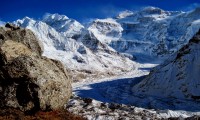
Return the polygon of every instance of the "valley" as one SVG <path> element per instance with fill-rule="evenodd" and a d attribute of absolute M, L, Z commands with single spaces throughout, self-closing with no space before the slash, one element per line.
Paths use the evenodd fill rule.
<path fill-rule="evenodd" d="M 49 104 L 50 96 L 43 100 L 41 96 L 42 109 L 47 109 L 48 105 L 55 107 L 65 104 L 64 108 L 73 113 L 84 117 L 90 120 L 141 119 L 187 119 L 195 119 L 196 116 L 200 116 L 200 92 L 200 78 L 199 74 L 200 70 L 199 63 L 200 57 L 200 8 L 185 12 L 181 11 L 166 11 L 156 7 L 146 7 L 137 11 L 122 11 L 116 16 L 103 19 L 95 19 L 87 23 L 81 23 L 76 20 L 57 13 L 53 14 L 45 14 L 42 19 L 38 19 L 27 17 L 14 21 L 7 25 L 11 26 L 1 28 L 0 45 L 1 58 L 3 62 L 0 71 L 0 80 L 12 79 L 13 83 L 14 89 L 18 89 L 19 84 L 26 85 L 27 83 L 20 82 L 15 83 L 14 79 L 27 79 L 32 81 L 37 78 L 37 80 L 34 84 L 39 85 L 46 94 L 52 93 L 53 102 Z M 22 72 L 19 76 L 9 75 L 5 71 L 16 73 L 21 72 L 9 63 L 17 64 L 18 60 L 23 61 L 21 64 L 28 68 L 27 73 Z M 26 66 L 25 58 L 29 61 L 34 62 L 33 67 Z M 48 80 L 52 80 L 52 88 L 48 88 Z M 62 93 L 58 101 L 55 92 Z M 17 107 L 24 110 L 17 102 L 18 98 L 15 101 Z M 25 57 L 20 46 L 27 52 Z M 0 22 L 0 26 L 4 26 L 7 22 Z M 61 101 L 63 95 L 68 102 Z M 63 104 L 55 105 L 56 101 Z M 26 73 L 29 77 L 22 76 Z M 44 63 L 44 68 L 39 65 L 43 65 L 42 60 Z M 63 86 L 67 86 L 65 91 Z M 69 100 L 69 98 L 72 92 L 72 96 Z M 10 94 L 13 92 L 9 89 Z M 13 67 L 13 71 L 9 69 Z"/>

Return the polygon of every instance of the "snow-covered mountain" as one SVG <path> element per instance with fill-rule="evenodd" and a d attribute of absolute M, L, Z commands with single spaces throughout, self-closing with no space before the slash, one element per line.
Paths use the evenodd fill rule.
<path fill-rule="evenodd" d="M 80 24 L 80 23 L 73 19 L 69 19 L 68 17 L 64 15 L 54 14 L 48 14 L 44 15 L 44 16 L 42 21 L 44 22 L 55 29 L 57 31 L 67 37 L 76 37 L 80 35 L 82 30 L 84 27 L 84 26 Z"/>
<path fill-rule="evenodd" d="M 140 55 L 142 54 L 152 56 L 164 56 L 164 55 L 176 52 L 181 46 L 187 43 L 198 30 L 200 27 L 200 15 L 199 17 L 200 11 L 200 7 L 192 11 L 187 12 L 175 11 L 165 11 L 161 9 L 153 7 L 147 7 L 139 11 L 124 11 L 119 14 L 116 18 L 109 19 L 95 20 L 88 29 L 93 32 L 96 37 L 107 43 L 113 48 L 118 51 L 121 52 L 129 53 L 133 55 Z"/>
<path fill-rule="evenodd" d="M 93 33 L 95 37 L 103 43 L 107 43 L 108 45 L 111 41 L 115 41 L 120 39 L 121 38 L 123 29 L 120 24 L 116 22 L 117 21 L 111 18 L 107 18 L 109 19 L 98 19 L 92 22 L 88 29 L 91 33 Z"/>
<path fill-rule="evenodd" d="M 180 99 L 199 100 L 200 98 L 200 92 L 199 94 L 200 88 L 200 57 L 200 29 L 199 32 L 190 40 L 188 44 L 184 46 L 176 53 L 170 58 L 167 61 L 153 69 L 151 72 L 145 79 L 135 86 L 134 86 L 132 90 L 135 94 L 142 95 L 154 96 L 163 98 L 176 98 Z"/>
<path fill-rule="evenodd" d="M 49 57 L 53 59 L 57 59 L 63 62 L 68 69 L 72 70 L 76 79 L 81 79 L 85 78 L 89 74 L 93 74 L 97 76 L 105 75 L 109 75 L 116 74 L 121 72 L 128 71 L 135 69 L 134 67 L 135 63 L 128 58 L 121 54 L 120 54 L 106 44 L 102 42 L 97 38 L 95 37 L 94 33 L 87 30 L 78 22 L 63 15 L 53 14 L 47 14 L 43 20 L 36 20 L 26 17 L 20 20 L 15 21 L 14 23 L 22 27 L 27 28 L 32 30 L 43 44 L 44 48 L 44 52 L 43 55 Z M 76 72 L 80 74 L 75 74 Z"/>
<path fill-rule="evenodd" d="M 196 8 L 195 10 L 187 12 L 175 11 L 165 11 L 161 9 L 153 7 L 147 7 L 138 11 L 124 11 L 120 13 L 115 18 L 97 19 L 91 22 L 87 27 L 80 24 L 79 22 L 64 15 L 54 14 L 46 14 L 42 20 L 36 20 L 26 17 L 21 20 L 14 21 L 14 23 L 20 26 L 31 29 L 38 37 L 44 45 L 44 55 L 52 58 L 61 60 L 66 66 L 72 70 L 86 71 L 90 74 L 92 70 L 95 73 L 111 71 L 114 73 L 121 71 L 128 71 L 134 68 L 135 63 L 132 60 L 136 57 L 144 59 L 158 58 L 154 56 L 168 56 L 168 54 L 174 53 L 184 45 L 188 43 L 189 39 L 197 32 L 200 27 L 200 8 Z"/>

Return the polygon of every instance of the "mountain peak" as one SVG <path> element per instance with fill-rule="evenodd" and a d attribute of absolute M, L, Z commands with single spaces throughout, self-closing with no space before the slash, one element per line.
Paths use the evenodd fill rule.
<path fill-rule="evenodd" d="M 92 22 L 97 23 L 99 22 L 102 23 L 110 23 L 117 24 L 115 20 L 111 18 L 106 18 L 108 19 L 97 19 Z"/>
<path fill-rule="evenodd" d="M 120 12 L 118 16 L 116 17 L 119 19 L 120 19 L 130 16 L 134 14 L 132 11 L 126 10 L 121 12 Z"/>
<path fill-rule="evenodd" d="M 161 14 L 165 12 L 165 11 L 161 9 L 156 7 L 153 7 L 149 6 L 151 7 L 146 7 L 141 10 L 141 12 L 143 12 L 149 14 Z"/>
<path fill-rule="evenodd" d="M 67 20 L 69 19 L 67 16 L 58 14 L 59 13 L 52 14 L 48 13 L 43 16 L 43 21 L 54 21 Z"/>
<path fill-rule="evenodd" d="M 73 19 L 71 19 L 64 15 L 61 15 L 57 13 L 53 14 L 47 13 L 47 14 L 43 16 L 43 18 L 42 22 L 46 23 L 47 24 L 56 30 L 56 31 L 61 32 L 62 32 L 64 36 L 72 37 L 74 35 L 80 34 L 81 30 L 85 27 L 83 26 L 77 21 Z"/>
<path fill-rule="evenodd" d="M 163 10 L 162 9 L 157 7 L 148 6 L 146 7 L 145 7 L 141 10 L 144 11 L 155 11 L 153 10 L 165 11 Z"/>
<path fill-rule="evenodd" d="M 21 26 L 25 26 L 29 24 L 33 24 L 35 21 L 35 20 L 31 18 L 26 16 L 27 17 L 22 18 L 24 19 L 19 19 L 15 21 L 14 20 L 14 24 L 20 25 Z"/>
<path fill-rule="evenodd" d="M 27 16 L 26 16 L 22 19 L 20 20 L 25 21 L 30 21 L 35 20 Z"/>

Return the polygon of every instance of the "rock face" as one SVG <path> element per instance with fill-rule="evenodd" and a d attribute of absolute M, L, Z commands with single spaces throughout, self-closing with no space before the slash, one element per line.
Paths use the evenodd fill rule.
<path fill-rule="evenodd" d="M 162 97 L 169 98 L 175 98 L 189 100 L 200 100 L 200 95 L 199 90 L 200 92 L 200 63 L 199 65 L 200 57 L 200 30 L 189 42 L 188 44 L 183 47 L 168 60 L 164 63 L 160 65 L 153 69 L 146 79 L 145 79 L 135 86 L 133 88 L 133 92 L 136 94 L 149 95 L 164 98 Z"/>
<path fill-rule="evenodd" d="M 33 32 L 27 29 L 25 30 L 26 29 L 11 30 L 10 28 L 6 28 L 2 27 L 1 29 L 0 27 L 0 39 L 3 39 L 0 41 L 0 45 L 6 40 L 11 40 L 25 44 L 27 47 L 36 53 L 40 55 L 43 53 L 43 47 L 41 43 L 39 42 L 41 41 L 38 41 Z"/>
<path fill-rule="evenodd" d="M 42 52 L 42 48 L 38 41 L 34 35 L 30 30 L 25 29 L 21 29 L 13 30 L 6 28 L 0 28 L 0 89 L 0 107 L 11 107 L 18 108 L 23 111 L 33 112 L 40 109 L 44 110 L 51 109 L 53 110 L 61 108 L 67 102 L 71 95 L 72 90 L 71 89 L 71 82 L 62 64 L 58 61 L 47 58 L 41 56 Z"/>

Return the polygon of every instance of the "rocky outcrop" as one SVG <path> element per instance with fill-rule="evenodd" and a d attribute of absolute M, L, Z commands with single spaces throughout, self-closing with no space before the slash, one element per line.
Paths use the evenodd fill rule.
<path fill-rule="evenodd" d="M 8 27 L 1 27 L 0 30 L 0 45 L 2 45 L 6 40 L 10 40 L 22 43 L 28 47 L 30 49 L 36 53 L 40 55 L 41 55 L 43 51 L 43 47 L 39 40 L 37 40 L 36 36 L 34 34 L 31 30 L 25 29 L 20 29 L 20 28 L 16 30 L 11 29 L 16 27 L 10 27 L 6 26 Z M 9 24 L 10 26 L 12 25 L 10 24 Z"/>
<path fill-rule="evenodd" d="M 12 30 L 16 30 L 20 29 L 20 27 L 13 25 L 9 23 L 8 22 L 5 26 L 6 28 L 10 28 Z"/>
<path fill-rule="evenodd" d="M 62 108 L 65 103 L 67 102 L 71 95 L 71 82 L 66 71 L 63 66 L 59 61 L 49 59 L 41 56 L 42 52 L 41 46 L 38 41 L 34 35 L 30 30 L 24 29 L 20 29 L 14 30 L 7 28 L 0 28 L 0 37 L 1 35 L 0 44 L 0 103 L 0 107 L 11 107 L 18 108 L 23 111 L 32 112 L 39 110 L 45 110 L 50 109 L 54 110 Z"/>

